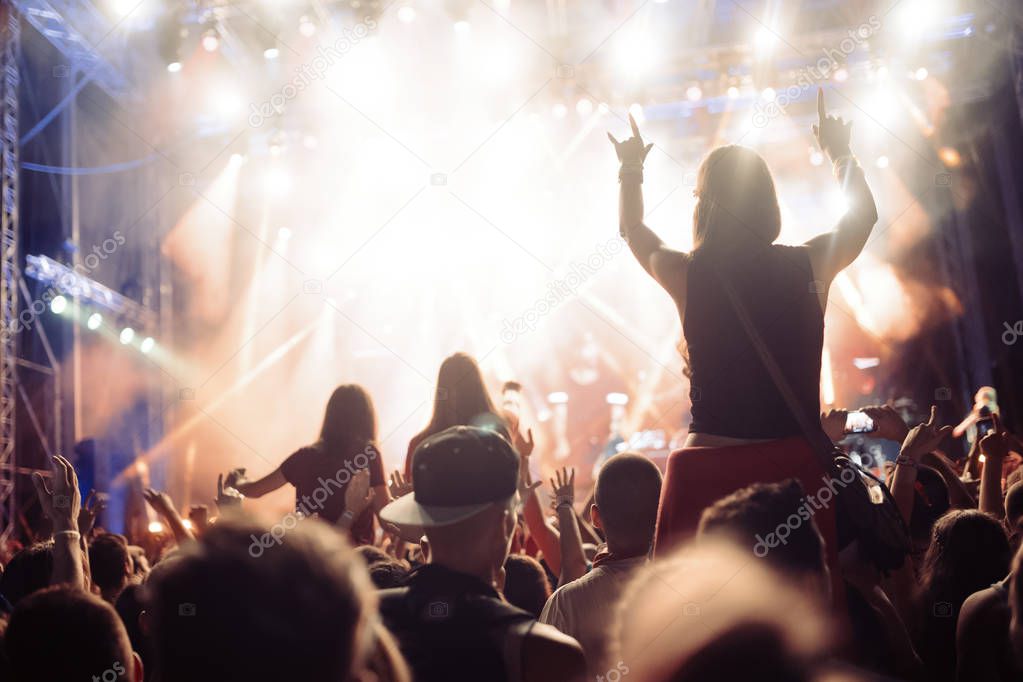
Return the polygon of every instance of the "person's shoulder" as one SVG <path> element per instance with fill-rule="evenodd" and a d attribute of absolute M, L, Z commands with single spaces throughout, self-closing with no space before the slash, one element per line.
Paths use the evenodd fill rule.
<path fill-rule="evenodd" d="M 526 668 L 525 680 L 566 680 L 571 681 L 584 679 L 586 669 L 585 655 L 578 641 L 552 626 L 537 622 L 530 630 L 524 641 L 523 648 Z M 538 668 L 542 668 L 542 673 L 535 674 Z"/>
<path fill-rule="evenodd" d="M 996 619 L 1009 612 L 1008 593 L 994 585 L 974 593 L 965 600 L 960 611 L 959 624 L 962 628 L 963 624 L 986 622 L 992 618 Z"/>

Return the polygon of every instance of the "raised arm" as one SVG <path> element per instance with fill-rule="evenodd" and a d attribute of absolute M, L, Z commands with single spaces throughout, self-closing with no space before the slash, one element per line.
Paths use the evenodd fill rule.
<path fill-rule="evenodd" d="M 54 539 L 52 570 L 50 580 L 51 585 L 66 584 L 79 589 L 88 589 L 83 558 L 87 556 L 77 520 L 82 505 L 76 472 L 70 462 L 59 454 L 51 459 L 51 490 L 43 476 L 37 472 L 33 473 L 32 478 L 42 510 L 52 522 Z"/>
<path fill-rule="evenodd" d="M 809 249 L 814 278 L 825 283 L 830 283 L 838 273 L 854 261 L 862 251 L 878 218 L 876 204 L 863 172 L 850 149 L 851 121 L 847 123 L 838 117 L 827 116 L 824 101 L 823 91 L 818 89 L 818 101 L 819 124 L 812 126 L 812 130 L 822 150 L 827 154 L 833 165 L 834 174 L 850 206 L 832 231 L 809 240 L 806 245 Z"/>
<path fill-rule="evenodd" d="M 287 481 L 281 468 L 279 467 L 268 475 L 254 481 L 250 481 L 245 477 L 246 468 L 238 468 L 230 471 L 224 482 L 225 487 L 233 488 L 246 497 L 258 498 L 276 490 L 285 485 Z"/>
<path fill-rule="evenodd" d="M 640 264 L 680 305 L 684 305 L 685 295 L 685 271 L 687 260 L 686 254 L 666 247 L 663 242 L 644 222 L 644 204 L 642 188 L 643 176 L 643 164 L 653 145 L 644 143 L 636 122 L 630 113 L 629 118 L 633 136 L 621 143 L 609 132 L 608 137 L 614 146 L 621 165 L 620 171 L 619 232 Z"/>
<path fill-rule="evenodd" d="M 555 498 L 555 507 L 559 522 L 559 538 L 561 562 L 559 576 L 559 585 L 563 585 L 584 575 L 587 571 L 586 560 L 582 545 L 582 541 L 574 510 L 574 485 L 575 469 L 570 472 L 563 467 L 560 471 L 556 471 L 556 478 L 551 480 L 552 491 Z"/>

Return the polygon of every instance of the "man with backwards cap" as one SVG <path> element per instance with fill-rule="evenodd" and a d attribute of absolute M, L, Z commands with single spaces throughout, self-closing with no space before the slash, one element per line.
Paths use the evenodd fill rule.
<path fill-rule="evenodd" d="M 381 518 L 400 527 L 405 535 L 421 531 L 429 541 L 431 562 L 410 573 L 405 587 L 381 591 L 380 612 L 387 626 L 397 638 L 417 682 L 484 681 L 568 682 L 585 679 L 585 660 L 579 643 L 552 627 L 539 623 L 529 614 L 505 602 L 499 592 L 517 516 L 519 473 L 519 457 L 508 441 L 495 432 L 477 427 L 455 426 L 431 437 L 418 446 L 411 458 L 415 490 L 381 509 Z"/>

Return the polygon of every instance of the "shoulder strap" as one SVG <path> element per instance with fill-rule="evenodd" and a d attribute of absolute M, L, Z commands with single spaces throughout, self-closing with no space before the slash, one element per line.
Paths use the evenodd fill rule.
<path fill-rule="evenodd" d="M 801 409 L 792 389 L 780 368 L 755 327 L 747 312 L 745 307 L 739 299 L 731 283 L 725 277 L 717 276 L 730 302 L 743 329 L 759 356 L 763 365 L 768 372 L 800 427 L 811 448 L 818 457 L 826 472 L 831 472 L 835 466 L 833 455 L 834 446 L 818 423 L 816 426 L 809 424 Z"/>

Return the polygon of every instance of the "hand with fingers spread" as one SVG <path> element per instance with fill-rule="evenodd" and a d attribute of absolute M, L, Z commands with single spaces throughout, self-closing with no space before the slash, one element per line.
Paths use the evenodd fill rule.
<path fill-rule="evenodd" d="M 107 506 L 109 499 L 107 495 L 103 494 L 98 494 L 91 488 L 81 507 L 78 517 L 78 527 L 79 531 L 83 536 L 87 536 L 94 528 L 97 518 Z"/>
<path fill-rule="evenodd" d="M 609 139 L 614 146 L 618 159 L 622 165 L 622 174 L 630 173 L 641 174 L 643 164 L 654 144 L 645 144 L 640 133 L 638 126 L 633 116 L 629 113 L 629 121 L 632 131 L 632 137 L 620 142 L 609 132 L 607 134 Z"/>
<path fill-rule="evenodd" d="M 825 107 L 823 89 L 819 88 L 817 99 L 819 122 L 812 125 L 812 131 L 822 151 L 824 151 L 832 161 L 842 157 L 851 155 L 850 142 L 852 122 L 845 122 L 842 118 L 834 116 L 828 116 Z"/>
<path fill-rule="evenodd" d="M 78 530 L 78 520 L 81 509 L 81 499 L 76 472 L 70 462 L 61 455 L 54 455 L 51 462 L 51 477 L 48 486 L 45 478 L 38 472 L 33 473 L 32 478 L 43 511 L 53 523 L 55 532 Z"/>
<path fill-rule="evenodd" d="M 389 490 L 392 498 L 397 499 L 413 491 L 413 483 L 405 478 L 400 470 L 396 470 L 390 474 L 389 481 Z"/>
<path fill-rule="evenodd" d="M 555 472 L 556 476 L 550 482 L 554 497 L 554 507 L 557 509 L 566 504 L 571 507 L 574 503 L 574 490 L 575 470 L 564 467 L 559 471 Z"/>
<path fill-rule="evenodd" d="M 929 420 L 918 425 L 909 431 L 903 442 L 899 458 L 906 457 L 915 463 L 919 462 L 923 455 L 935 449 L 940 443 L 952 430 L 951 426 L 941 426 L 937 423 L 936 406 L 932 406 Z"/>
<path fill-rule="evenodd" d="M 217 488 L 217 495 L 215 502 L 218 507 L 222 512 L 232 508 L 237 509 L 241 507 L 243 496 L 232 486 L 227 483 L 223 475 L 218 475 Z M 227 480 L 231 480 L 230 473 Z"/>

